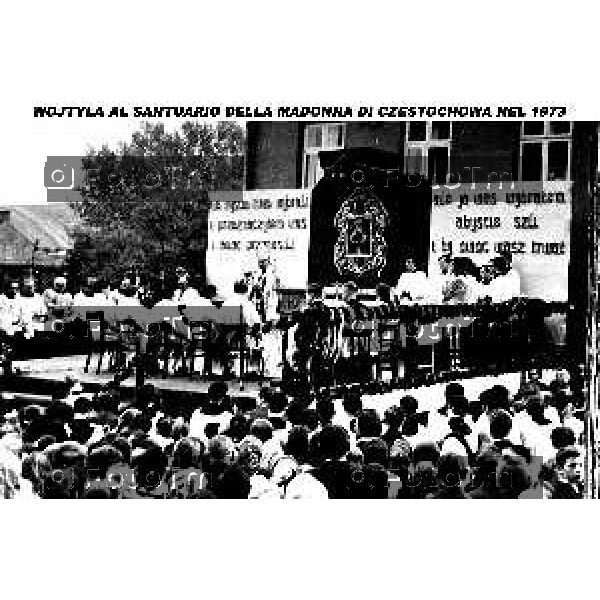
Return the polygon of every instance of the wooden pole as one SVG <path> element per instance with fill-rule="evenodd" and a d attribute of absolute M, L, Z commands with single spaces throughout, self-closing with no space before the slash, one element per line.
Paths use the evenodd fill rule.
<path fill-rule="evenodd" d="M 598 498 L 599 487 L 598 475 L 597 446 L 599 419 L 598 392 L 598 306 L 598 267 L 599 251 L 598 247 L 599 227 L 599 199 L 598 186 L 593 187 L 589 225 L 589 231 L 588 306 L 587 349 L 588 356 L 586 370 L 588 377 L 586 393 L 587 408 L 586 417 L 585 495 L 588 498 Z"/>

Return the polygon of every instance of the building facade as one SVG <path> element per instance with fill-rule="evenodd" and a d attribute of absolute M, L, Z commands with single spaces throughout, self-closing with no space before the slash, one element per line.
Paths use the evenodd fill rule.
<path fill-rule="evenodd" d="M 291 195 L 294 190 L 310 198 L 310 246 L 307 283 L 320 277 L 317 266 L 333 254 L 335 230 L 327 224 L 338 218 L 346 200 L 359 188 L 370 187 L 386 206 L 389 223 L 398 229 L 388 233 L 388 247 L 401 254 L 407 249 L 394 244 L 395 233 L 406 238 L 416 254 L 430 267 L 443 250 L 456 255 L 465 254 L 480 264 L 500 249 L 510 249 L 522 278 L 525 295 L 568 302 L 584 315 L 589 297 L 588 270 L 593 187 L 597 177 L 598 129 L 596 122 L 491 121 L 423 122 L 348 121 L 344 122 L 255 121 L 247 123 L 247 157 L 245 183 L 248 194 L 279 190 L 279 196 Z M 390 183 L 390 171 L 401 180 L 418 172 L 431 189 L 424 197 L 410 199 L 409 185 Z M 315 255 L 316 239 L 331 238 Z M 391 284 L 396 273 L 388 269 L 387 276 Z M 320 278 L 334 277 L 333 268 Z M 373 174 L 385 175 L 379 182 Z M 419 218 L 409 218 L 417 210 Z M 424 201 L 430 205 L 421 210 Z M 363 175 L 371 167 L 368 178 Z M 344 181 L 343 187 L 334 183 Z"/>
<path fill-rule="evenodd" d="M 62 273 L 69 249 L 73 246 L 72 235 L 76 220 L 73 212 L 68 206 L 60 204 L 50 204 L 46 205 L 15 205 L 0 207 L 0 283 L 3 289 L 12 281 L 20 281 L 33 274 L 36 278 L 38 289 L 48 286 L 55 275 Z"/>

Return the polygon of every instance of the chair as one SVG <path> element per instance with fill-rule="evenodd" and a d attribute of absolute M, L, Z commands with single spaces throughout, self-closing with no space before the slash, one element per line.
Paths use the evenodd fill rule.
<path fill-rule="evenodd" d="M 203 358 L 204 362 L 203 369 L 203 376 L 209 376 L 212 372 L 212 355 L 211 351 L 212 331 L 212 323 L 209 321 L 188 321 L 188 325 L 190 329 L 190 337 L 186 352 L 186 359 L 189 363 L 188 373 L 193 376 L 195 369 L 195 362 L 197 358 Z"/>
<path fill-rule="evenodd" d="M 181 370 L 185 372 L 187 369 L 186 359 L 189 342 L 188 338 L 183 335 L 183 332 L 174 327 L 171 323 L 165 321 L 161 324 L 160 345 L 161 347 L 159 352 L 162 356 L 163 367 L 162 372 L 162 378 L 165 379 L 169 373 L 169 362 L 173 359 L 173 371 L 176 372 L 178 363 L 181 362 Z"/>
<path fill-rule="evenodd" d="M 99 357 L 97 365 L 96 374 L 100 373 L 103 357 L 105 353 L 109 352 L 109 369 L 117 363 L 120 346 L 121 334 L 116 334 L 110 331 L 104 317 L 103 311 L 90 311 L 86 313 L 87 336 L 89 347 L 84 372 L 88 372 L 93 353 L 98 351 Z"/>
<path fill-rule="evenodd" d="M 380 320 L 378 324 L 377 345 L 377 353 L 375 358 L 376 364 L 376 380 L 381 381 L 384 369 L 391 371 L 392 381 L 396 381 L 399 376 L 399 370 L 398 366 L 399 358 L 399 351 L 401 347 L 400 322 L 398 319 Z"/>
<path fill-rule="evenodd" d="M 372 379 L 372 368 L 373 362 L 371 351 L 373 336 L 373 323 L 365 320 L 366 321 L 354 321 L 352 325 L 343 329 L 343 336 L 348 340 L 349 348 L 349 356 L 347 362 L 348 370 L 347 377 L 349 383 L 355 381 L 368 379 Z"/>

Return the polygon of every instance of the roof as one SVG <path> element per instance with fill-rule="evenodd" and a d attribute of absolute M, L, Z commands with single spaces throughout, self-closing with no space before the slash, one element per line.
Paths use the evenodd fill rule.
<path fill-rule="evenodd" d="M 76 213 L 66 204 L 62 203 L 50 203 L 43 205 L 18 205 L 0 206 L 0 211 L 10 210 L 10 225 L 33 244 L 38 241 L 40 249 L 47 249 L 53 251 L 70 249 L 73 245 L 73 231 L 77 221 Z"/>

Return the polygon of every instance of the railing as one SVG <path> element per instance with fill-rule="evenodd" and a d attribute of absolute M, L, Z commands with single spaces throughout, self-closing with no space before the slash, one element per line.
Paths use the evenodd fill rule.
<path fill-rule="evenodd" d="M 530 366 L 567 367 L 574 356 L 572 341 L 568 339 L 566 325 L 569 308 L 566 303 L 551 303 L 529 300 L 517 300 L 506 304 L 450 305 L 413 306 L 394 303 L 365 305 L 358 302 L 335 306 L 317 303 L 304 310 L 294 309 L 281 316 L 278 326 L 283 332 L 283 362 L 289 368 L 309 371 L 317 364 L 330 373 L 324 380 L 327 385 L 390 381 L 392 385 L 404 385 L 455 377 L 526 369 Z M 121 322 L 135 322 L 134 335 L 151 337 L 158 320 L 185 343 L 190 338 L 172 319 L 196 321 L 235 322 L 247 332 L 238 307 L 217 308 L 207 307 L 171 307 L 149 309 L 119 307 L 132 315 L 124 320 L 114 310 L 110 320 L 114 330 L 122 332 Z M 47 325 L 44 334 L 54 339 L 52 346 L 57 353 L 61 338 L 65 343 L 86 348 L 86 332 L 73 326 L 76 319 L 72 316 L 58 332 L 54 324 Z M 40 339 L 20 340 L 19 349 L 35 346 Z M 292 345 L 296 346 L 297 361 L 289 359 L 289 351 Z M 152 351 L 161 353 L 160 343 L 156 337 Z M 289 332 L 293 325 L 299 326 L 292 340 Z M 146 348 L 145 344 L 136 344 L 137 352 Z"/>

